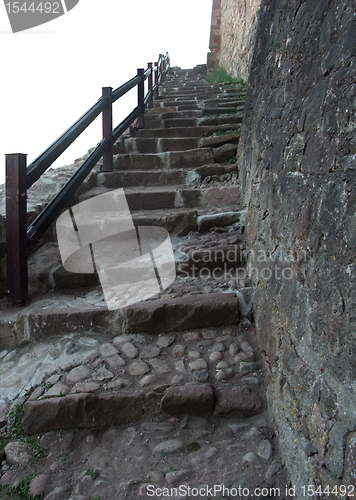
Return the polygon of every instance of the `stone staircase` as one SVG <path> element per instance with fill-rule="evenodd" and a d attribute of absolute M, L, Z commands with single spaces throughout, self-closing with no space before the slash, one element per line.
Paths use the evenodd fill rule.
<path fill-rule="evenodd" d="M 197 70 L 173 69 L 170 73 L 153 108 L 147 111 L 145 130 L 133 128 L 115 144 L 114 172 L 95 171 L 89 178 L 76 203 L 123 186 L 135 225 L 162 226 L 169 231 L 176 261 L 177 279 L 165 290 L 148 300 L 114 311 L 108 311 L 97 276 L 68 273 L 61 265 L 57 243 L 50 234 L 29 261 L 31 301 L 22 307 L 3 304 L 0 325 L 0 415 L 0 458 L 0 494 L 12 496 L 21 481 L 28 481 L 31 497 L 42 494 L 45 500 L 135 499 L 139 497 L 161 498 L 162 488 L 184 485 L 193 492 L 176 496 L 173 490 L 169 498 L 235 498 L 260 487 L 271 489 L 271 495 L 283 499 L 287 477 L 278 449 L 277 440 L 265 401 L 266 379 L 250 316 L 253 296 L 244 267 L 243 241 L 245 213 L 239 206 L 239 189 L 235 158 L 243 107 L 244 90 L 232 85 L 209 85 Z M 24 440 L 23 432 L 33 436 Z"/>
<path fill-rule="evenodd" d="M 175 220 L 180 220 L 183 213 L 190 221 L 188 230 L 195 229 L 192 225 L 192 221 L 208 210 L 217 209 L 224 212 L 230 206 L 237 210 L 239 202 L 239 185 L 210 186 L 208 180 L 230 176 L 231 165 L 227 163 L 235 156 L 243 110 L 243 90 L 238 91 L 227 86 L 213 86 L 206 83 L 197 72 L 181 72 L 177 70 L 168 77 L 161 92 L 161 96 L 154 108 L 147 111 L 144 130 L 137 130 L 132 127 L 130 136 L 122 136 L 115 146 L 114 171 L 109 173 L 100 173 L 97 177 L 97 186 L 82 196 L 81 200 L 103 193 L 108 189 L 124 187 L 127 200 L 135 222 L 147 225 L 161 225 L 174 233 Z M 184 228 L 180 227 L 178 233 L 184 232 Z M 161 216 L 163 210 L 166 217 Z"/>
<path fill-rule="evenodd" d="M 152 109 L 147 110 L 144 129 L 132 128 L 114 144 L 114 171 L 108 172 L 94 171 L 75 201 L 77 203 L 117 188 L 123 188 L 135 225 L 163 227 L 169 231 L 175 254 L 178 277 L 171 287 L 151 300 L 114 313 L 107 310 L 98 278 L 95 274 L 75 274 L 65 271 L 61 264 L 55 232 L 50 232 L 42 246 L 29 259 L 30 302 L 28 306 L 19 308 L 5 306 L 2 338 L 8 343 L 18 344 L 25 340 L 35 341 L 56 333 L 61 323 L 61 333 L 88 329 L 88 325 L 105 328 L 109 324 L 116 331 L 124 325 L 129 331 L 136 330 L 142 322 L 135 317 L 144 310 L 149 316 L 164 317 L 156 311 L 172 311 L 172 320 L 153 321 L 156 331 L 173 330 L 194 325 L 208 326 L 208 316 L 211 325 L 222 326 L 222 321 L 235 323 L 239 313 L 239 300 L 250 300 L 250 290 L 244 291 L 249 282 L 244 279 L 239 282 L 226 276 L 227 269 L 244 267 L 240 244 L 244 226 L 245 213 L 239 205 L 239 189 L 235 158 L 243 112 L 245 89 L 236 85 L 209 85 L 198 70 L 172 69 Z M 215 249 L 224 255 L 220 273 L 216 272 L 213 276 L 192 276 L 192 268 L 212 268 L 215 264 Z M 192 251 L 203 255 L 198 265 L 192 257 Z M 213 302 L 215 314 L 206 314 Z M 210 254 L 203 259 L 204 248 L 209 248 Z M 183 308 L 190 322 L 181 317 Z M 236 308 L 230 319 L 231 307 Z"/>

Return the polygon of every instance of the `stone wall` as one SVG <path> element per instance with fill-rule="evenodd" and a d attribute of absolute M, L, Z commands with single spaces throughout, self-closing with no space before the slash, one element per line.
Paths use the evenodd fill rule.
<path fill-rule="evenodd" d="M 212 70 L 219 66 L 225 68 L 230 75 L 247 80 L 249 73 L 254 48 L 257 25 L 257 19 L 260 6 L 262 0 L 214 0 L 212 14 L 210 45 L 209 46 L 211 52 L 208 56 L 208 69 Z"/>
<path fill-rule="evenodd" d="M 209 46 L 210 51 L 207 57 L 207 66 L 208 70 L 215 70 L 219 66 L 220 58 L 221 32 L 221 0 L 213 0 L 210 37 Z"/>
<path fill-rule="evenodd" d="M 353 0 L 262 0 L 238 154 L 240 177 L 244 199 L 248 211 L 247 238 L 250 274 L 256 287 L 255 320 L 260 346 L 263 350 L 270 378 L 268 400 L 278 428 L 281 448 L 293 482 L 296 486 L 296 498 L 303 498 L 301 487 L 305 485 L 328 486 L 356 484 L 356 171 L 356 38 L 355 5 Z"/>

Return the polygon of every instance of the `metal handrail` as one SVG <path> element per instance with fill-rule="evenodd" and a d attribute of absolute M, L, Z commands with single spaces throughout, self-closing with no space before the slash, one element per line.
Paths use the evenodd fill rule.
<path fill-rule="evenodd" d="M 137 118 L 137 128 L 144 128 L 144 116 L 145 108 L 153 107 L 153 99 L 158 97 L 159 86 L 163 83 L 170 66 L 170 59 L 167 52 L 165 56 L 160 53 L 157 64 L 149 63 L 146 70 L 138 69 L 136 76 L 113 91 L 111 87 L 104 87 L 100 99 L 55 141 L 27 167 L 25 154 L 12 154 L 6 155 L 6 224 L 7 270 L 8 299 L 12 302 L 24 302 L 28 296 L 28 279 L 27 262 L 29 251 L 33 248 L 62 211 L 99 160 L 103 158 L 103 171 L 113 171 L 113 144 Z M 89 156 L 68 181 L 31 224 L 27 229 L 27 189 L 31 187 L 52 164 L 100 114 L 102 112 L 103 130 L 103 138 Z M 113 130 L 112 119 L 112 104 L 137 85 L 138 90 L 138 104 L 128 116 Z M 145 96 L 145 83 L 148 78 L 148 90 Z M 153 85 L 153 74 L 156 78 Z"/>

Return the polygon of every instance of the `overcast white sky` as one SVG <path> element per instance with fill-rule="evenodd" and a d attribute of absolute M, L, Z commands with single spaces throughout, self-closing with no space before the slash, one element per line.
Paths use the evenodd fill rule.
<path fill-rule="evenodd" d="M 138 67 L 146 68 L 148 62 L 157 60 L 158 54 L 169 52 L 172 65 L 187 68 L 206 63 L 209 41 L 212 0 L 80 0 L 78 5 L 66 14 L 50 22 L 33 29 L 12 34 L 3 1 L 0 6 L 1 77 L 0 82 L 1 107 L 0 120 L 0 184 L 5 181 L 5 153 L 27 153 L 28 165 L 58 137 L 101 96 L 101 88 L 105 86 L 116 88 L 134 76 Z M 77 158 L 82 156 L 101 139 L 101 122 L 99 117 L 57 161 L 56 166 L 71 164 Z M 117 101 L 114 106 L 114 127 L 126 116 L 136 104 L 136 88 L 128 94 L 124 102 Z"/>

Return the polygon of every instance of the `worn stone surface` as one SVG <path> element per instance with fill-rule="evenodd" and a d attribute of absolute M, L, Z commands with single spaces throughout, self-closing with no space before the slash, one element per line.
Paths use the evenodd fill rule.
<path fill-rule="evenodd" d="M 207 326 L 212 325 L 233 324 L 237 322 L 239 315 L 239 304 L 237 298 L 231 294 L 223 294 L 225 295 L 194 296 L 190 296 L 178 298 L 167 304 L 164 300 L 159 300 L 131 306 L 127 311 L 128 329 L 133 333 L 149 330 L 168 331 L 173 331 L 192 328 L 199 326 L 203 326 L 202 322 Z"/>
<path fill-rule="evenodd" d="M 33 458 L 33 452 L 30 445 L 26 443 L 19 441 L 11 441 L 6 445 L 4 450 L 6 459 L 8 463 L 16 465 L 28 465 Z"/>
<path fill-rule="evenodd" d="M 260 413 L 262 409 L 262 402 L 259 397 L 252 393 L 247 389 L 243 389 L 239 387 L 234 388 L 226 388 L 217 389 L 215 394 L 216 396 L 216 400 L 215 413 L 218 415 L 225 415 L 231 413 L 241 416 L 251 416 Z"/>
<path fill-rule="evenodd" d="M 213 6 L 211 24 L 210 43 L 209 47 L 211 52 L 208 55 L 208 69 L 212 70 L 220 66 L 226 69 L 231 76 L 242 78 L 247 82 L 254 52 L 258 14 L 262 0 L 220 0 L 214 1 Z"/>
<path fill-rule="evenodd" d="M 214 405 L 214 391 L 210 385 L 199 384 L 195 385 L 189 385 L 177 387 L 171 387 L 167 389 L 161 402 L 161 409 L 169 415 L 181 415 L 186 413 L 195 414 L 199 414 L 212 412 Z"/>
<path fill-rule="evenodd" d="M 78 427 L 86 428 L 110 425 L 117 425 L 124 422 L 140 419 L 143 413 L 143 395 L 141 394 L 128 396 L 119 394 L 115 395 L 105 394 L 98 395 L 82 393 L 81 394 L 69 395 L 64 398 L 52 398 L 41 401 L 29 401 L 25 403 L 23 413 L 22 425 L 25 432 L 29 434 L 55 429 L 70 429 Z"/>

